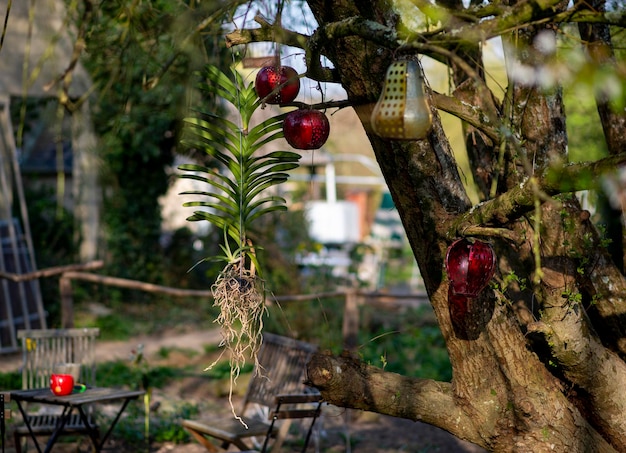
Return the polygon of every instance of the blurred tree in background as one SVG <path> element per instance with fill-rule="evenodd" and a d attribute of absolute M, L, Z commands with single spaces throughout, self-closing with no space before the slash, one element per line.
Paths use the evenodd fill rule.
<path fill-rule="evenodd" d="M 210 7 L 199 2 L 143 1 L 128 0 L 117 2 L 83 3 L 69 2 L 68 7 L 76 18 L 76 26 L 86 28 L 86 49 L 83 60 L 94 82 L 96 101 L 93 106 L 93 119 L 100 142 L 104 199 L 103 212 L 107 272 L 112 275 L 157 283 L 164 282 L 165 263 L 160 242 L 162 217 L 158 198 L 165 194 L 169 186 L 168 168 L 173 162 L 180 120 L 190 106 L 194 72 L 209 62 L 220 65 L 225 53 L 216 43 L 220 30 L 206 28 L 201 34 L 192 33 L 197 26 L 194 15 L 211 14 Z"/>

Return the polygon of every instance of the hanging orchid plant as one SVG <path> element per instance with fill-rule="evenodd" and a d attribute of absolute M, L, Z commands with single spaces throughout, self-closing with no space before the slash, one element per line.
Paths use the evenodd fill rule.
<path fill-rule="evenodd" d="M 300 155 L 290 151 L 273 151 L 262 155 L 257 152 L 265 145 L 282 136 L 282 124 L 285 115 L 277 115 L 252 126 L 251 119 L 254 113 L 262 104 L 252 83 L 247 84 L 234 68 L 229 76 L 210 65 L 205 71 L 201 89 L 230 103 L 238 113 L 236 122 L 211 112 L 198 112 L 194 117 L 186 118 L 182 142 L 185 146 L 202 150 L 219 163 L 219 169 L 195 164 L 186 164 L 179 167 L 184 173 L 180 177 L 200 181 L 207 189 L 188 191 L 182 194 L 198 196 L 199 200 L 186 202 L 184 206 L 198 208 L 187 220 L 192 221 L 208 221 L 224 231 L 224 242 L 221 246 L 225 265 L 212 288 L 216 306 L 221 310 L 216 321 L 222 325 L 222 345 L 231 353 L 231 376 L 234 381 L 248 356 L 256 360 L 261 338 L 265 308 L 265 292 L 255 252 L 257 245 L 252 243 L 247 233 L 253 221 L 271 212 L 286 210 L 286 201 L 281 197 L 268 193 L 269 189 L 288 180 L 287 171 L 297 168 Z"/>

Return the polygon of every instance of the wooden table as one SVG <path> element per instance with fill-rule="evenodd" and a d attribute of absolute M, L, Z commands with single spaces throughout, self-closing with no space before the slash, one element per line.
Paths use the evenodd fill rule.
<path fill-rule="evenodd" d="M 57 426 L 47 443 L 44 452 L 50 452 L 57 439 L 62 432 L 73 411 L 77 410 L 92 442 L 96 452 L 100 452 L 103 446 L 129 402 L 145 394 L 145 390 L 129 390 L 110 388 L 93 387 L 87 389 L 82 393 L 76 393 L 66 396 L 55 396 L 49 388 L 26 390 L 15 390 L 9 392 L 11 399 L 15 401 L 38 451 L 42 452 L 22 404 L 26 402 L 59 406 L 63 407 Z M 107 402 L 121 402 L 120 408 L 104 436 L 100 440 L 97 429 L 92 429 L 84 409 L 85 405 L 106 403 Z"/>

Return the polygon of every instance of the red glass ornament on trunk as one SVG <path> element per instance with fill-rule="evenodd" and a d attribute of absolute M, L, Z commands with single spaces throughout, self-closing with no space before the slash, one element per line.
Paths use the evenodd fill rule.
<path fill-rule="evenodd" d="M 496 267 L 496 256 L 490 244 L 476 240 L 469 240 L 465 238 L 456 241 L 449 247 L 446 255 L 445 264 L 451 290 L 454 294 L 475 297 L 484 289 L 494 275 Z"/>

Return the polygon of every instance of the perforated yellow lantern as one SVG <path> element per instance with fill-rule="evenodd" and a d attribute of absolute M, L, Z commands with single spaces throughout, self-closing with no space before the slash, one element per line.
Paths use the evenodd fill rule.
<path fill-rule="evenodd" d="M 389 66 L 381 95 L 372 112 L 371 122 L 374 132 L 381 137 L 396 139 L 421 139 L 425 138 L 432 125 L 431 111 L 424 93 L 423 78 L 419 64 L 415 61 L 405 59 L 395 61 Z"/>

